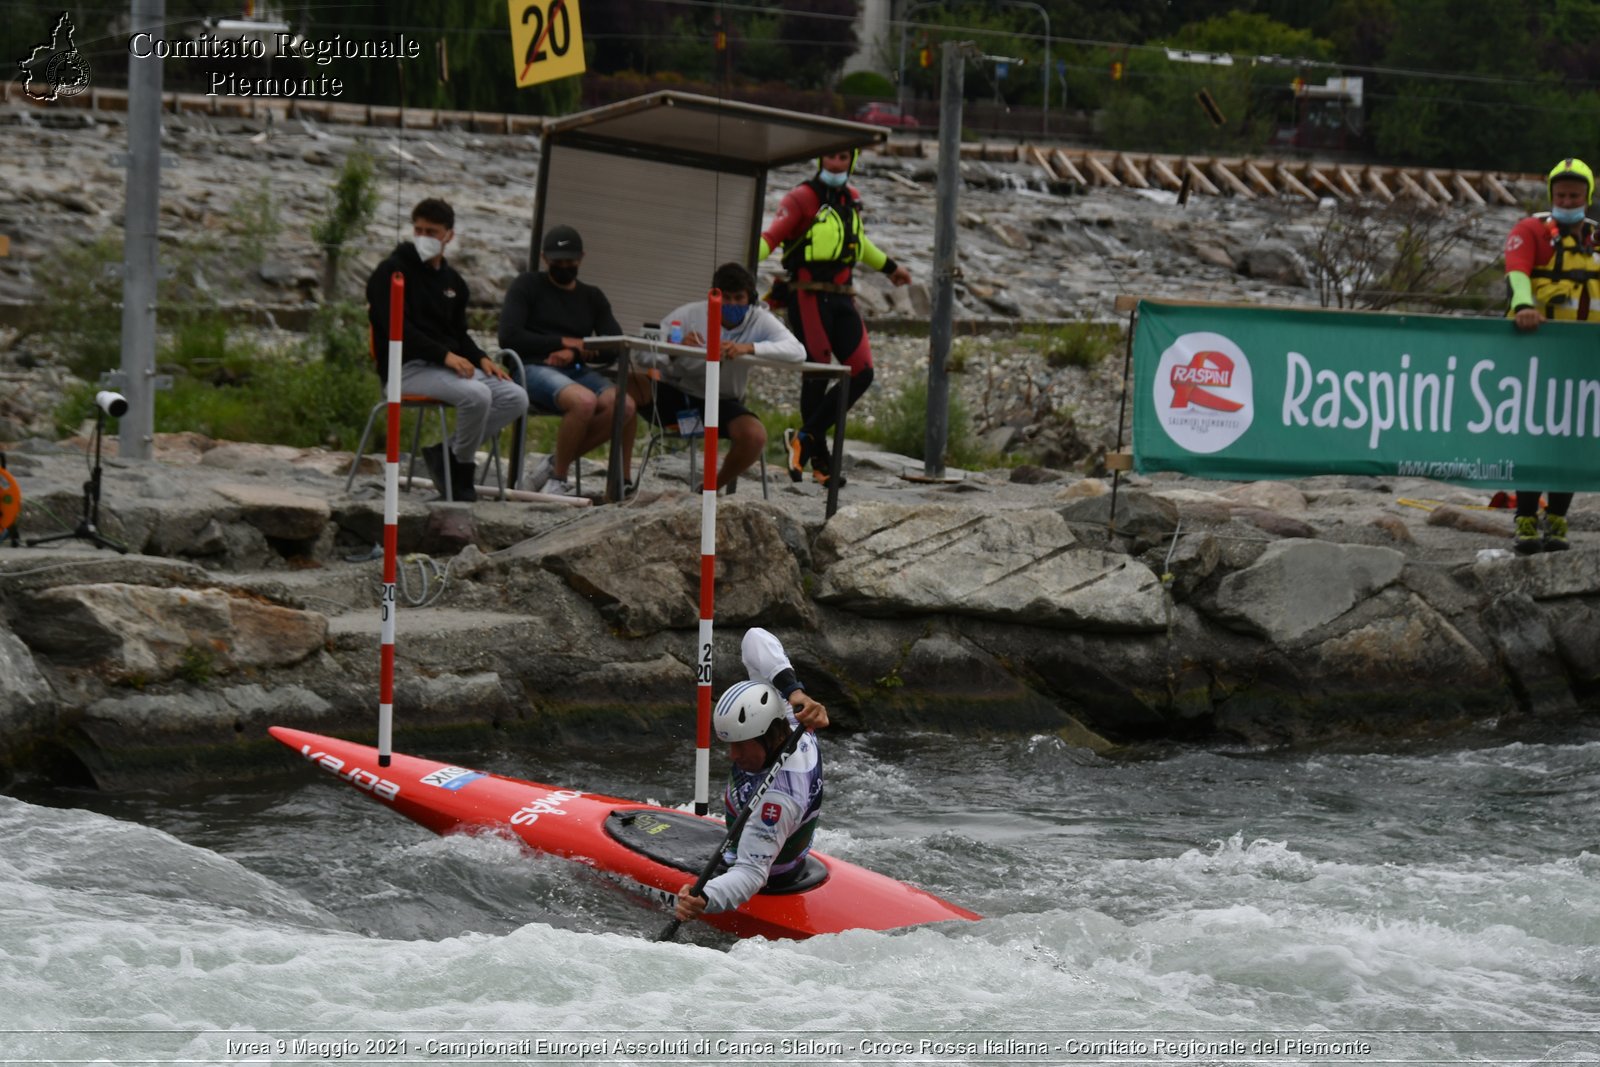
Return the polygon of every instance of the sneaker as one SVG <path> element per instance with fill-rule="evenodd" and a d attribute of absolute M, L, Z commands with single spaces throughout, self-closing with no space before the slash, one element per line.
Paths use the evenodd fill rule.
<path fill-rule="evenodd" d="M 572 496 L 576 495 L 568 482 L 563 479 L 550 477 L 544 483 L 541 491 L 551 495 L 566 496 Z"/>
<path fill-rule="evenodd" d="M 835 477 L 837 477 L 838 486 L 842 489 L 847 483 L 846 477 L 841 471 L 835 475 L 832 469 L 833 465 L 831 457 L 818 456 L 812 460 L 813 478 L 816 483 L 825 487 L 829 486 Z"/>
<path fill-rule="evenodd" d="M 1539 533 L 1537 519 L 1533 516 L 1518 516 L 1515 521 L 1514 550 L 1518 555 L 1529 555 L 1539 553 L 1543 548 Z"/>
<path fill-rule="evenodd" d="M 1567 538 L 1568 530 L 1568 523 L 1565 516 L 1550 515 L 1547 513 L 1545 517 L 1545 534 L 1542 545 L 1544 551 L 1564 551 L 1570 548 Z"/>
<path fill-rule="evenodd" d="M 804 453 L 804 435 L 796 429 L 790 428 L 784 430 L 783 436 L 785 461 L 789 476 L 792 482 L 802 482 L 805 458 Z"/>
<path fill-rule="evenodd" d="M 553 454 L 541 460 L 536 466 L 524 470 L 519 488 L 524 490 L 537 492 L 543 490 L 553 473 Z"/>

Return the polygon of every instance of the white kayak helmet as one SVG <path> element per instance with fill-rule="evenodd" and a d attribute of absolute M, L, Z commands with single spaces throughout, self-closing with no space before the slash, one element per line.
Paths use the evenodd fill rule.
<path fill-rule="evenodd" d="M 728 743 L 752 740 L 763 736 L 773 722 L 783 720 L 788 713 L 788 704 L 778 689 L 766 682 L 744 681 L 731 686 L 719 699 L 713 712 L 712 725 L 718 739 Z"/>

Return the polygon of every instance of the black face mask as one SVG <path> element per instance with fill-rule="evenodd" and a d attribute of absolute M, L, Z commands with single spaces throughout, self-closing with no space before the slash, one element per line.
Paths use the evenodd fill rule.
<path fill-rule="evenodd" d="M 551 264 L 548 269 L 548 275 L 553 283 L 560 285 L 569 285 L 578 278 L 578 267 L 574 265 L 559 266 Z"/>

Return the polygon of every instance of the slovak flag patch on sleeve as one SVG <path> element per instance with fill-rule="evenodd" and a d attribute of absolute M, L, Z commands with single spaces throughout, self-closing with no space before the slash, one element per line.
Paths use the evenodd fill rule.
<path fill-rule="evenodd" d="M 773 826 L 778 822 L 781 812 L 780 806 L 776 803 L 770 802 L 765 802 L 762 806 L 760 814 L 760 818 L 763 824 L 769 826 Z"/>

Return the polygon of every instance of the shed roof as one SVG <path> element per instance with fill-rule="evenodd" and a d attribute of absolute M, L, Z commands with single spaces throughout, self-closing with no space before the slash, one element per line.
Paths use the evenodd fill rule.
<path fill-rule="evenodd" d="M 886 141 L 889 133 L 882 127 L 677 91 L 661 91 L 553 120 L 544 129 L 551 143 L 582 145 L 616 153 L 643 155 L 743 171 L 767 169 Z"/>

